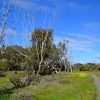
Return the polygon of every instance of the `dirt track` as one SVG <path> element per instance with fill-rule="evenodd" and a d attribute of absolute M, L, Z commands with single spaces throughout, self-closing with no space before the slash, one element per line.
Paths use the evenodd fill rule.
<path fill-rule="evenodd" d="M 100 77 L 95 76 L 97 75 L 91 74 L 92 78 L 93 77 L 98 90 L 98 100 L 100 100 Z"/>

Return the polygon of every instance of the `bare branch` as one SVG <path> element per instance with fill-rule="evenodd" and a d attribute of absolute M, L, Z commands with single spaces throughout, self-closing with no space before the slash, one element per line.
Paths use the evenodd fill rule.
<path fill-rule="evenodd" d="M 5 32 L 5 28 L 7 21 L 8 15 L 11 10 L 13 7 L 15 2 L 14 2 L 10 5 L 9 3 L 8 8 L 5 12 L 5 8 L 6 2 L 4 2 L 3 9 L 3 13 L 2 26 L 0 33 L 0 45 L 3 46 L 4 44 L 3 45 L 3 40 L 5 35 L 4 30 Z M 16 0 L 14 0 L 14 1 L 15 1 Z"/>

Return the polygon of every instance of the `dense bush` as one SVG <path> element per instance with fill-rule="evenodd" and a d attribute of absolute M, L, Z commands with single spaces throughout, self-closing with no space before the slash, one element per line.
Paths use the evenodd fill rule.
<path fill-rule="evenodd" d="M 6 76 L 6 72 L 0 71 L 0 77 L 5 77 Z"/>
<path fill-rule="evenodd" d="M 45 65 L 43 68 L 42 66 L 42 69 L 40 73 L 40 75 L 50 75 L 51 73 L 50 69 L 48 67 L 47 69 Z"/>
<path fill-rule="evenodd" d="M 74 70 L 77 71 L 100 71 L 100 64 L 91 63 L 83 64 L 82 64 L 78 63 L 80 64 L 75 64 L 74 66 Z"/>
<path fill-rule="evenodd" d="M 40 82 L 41 76 L 39 75 L 31 75 L 27 77 L 25 81 L 25 86 L 30 85 L 31 82 Z"/>
<path fill-rule="evenodd" d="M 100 67 L 98 67 L 99 72 L 100 71 Z"/>
<path fill-rule="evenodd" d="M 7 69 L 7 61 L 5 60 L 0 60 L 0 71 L 7 71 L 8 67 Z"/>
<path fill-rule="evenodd" d="M 16 87 L 21 87 L 23 85 L 21 81 L 20 82 L 20 77 L 18 75 L 14 75 L 10 77 L 10 82 Z"/>
<path fill-rule="evenodd" d="M 10 100 L 33 100 L 34 96 L 35 97 L 32 93 L 25 91 L 21 91 L 17 92 L 16 94 L 16 92 L 12 94 L 12 97 L 11 95 Z"/>

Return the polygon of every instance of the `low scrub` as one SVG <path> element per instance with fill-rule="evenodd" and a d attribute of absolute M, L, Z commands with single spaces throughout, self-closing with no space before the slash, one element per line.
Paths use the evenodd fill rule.
<path fill-rule="evenodd" d="M 10 77 L 10 82 L 17 88 L 22 86 L 24 84 L 20 81 L 20 77 L 16 75 L 14 75 Z"/>
<path fill-rule="evenodd" d="M 0 71 L 0 77 L 5 77 L 6 76 L 6 72 L 2 71 Z"/>
<path fill-rule="evenodd" d="M 59 83 L 62 84 L 70 84 L 71 82 L 71 80 L 69 79 L 63 79 L 59 80 Z"/>
<path fill-rule="evenodd" d="M 29 83 L 27 86 L 19 88 L 13 88 L 15 89 L 11 91 L 14 92 L 8 96 L 11 96 L 7 99 L 4 97 L 1 99 L 0 97 L 0 100 L 92 100 L 97 100 L 97 90 L 93 79 L 89 74 L 84 72 L 84 74 L 82 73 L 74 73 L 76 72 L 70 73 L 64 73 L 63 71 L 63 73 L 48 75 L 44 76 L 40 77 L 42 76 L 31 75 L 26 77 L 26 74 L 24 78 L 24 83 L 26 79 L 27 81 L 28 79 Z M 21 73 L 20 75 L 17 71 L 17 73 L 10 74 L 10 75 L 6 75 L 6 77 L 1 78 L 0 81 L 0 86 L 2 87 L 5 82 L 10 85 L 9 81 L 7 80 L 8 78 L 8 76 L 10 76 L 10 79 L 14 81 L 12 82 L 17 85 L 14 86 L 18 86 L 18 84 L 20 84 Z M 81 78 L 80 76 L 81 74 Z"/>
<path fill-rule="evenodd" d="M 24 86 L 27 86 L 31 84 L 33 82 L 40 82 L 41 76 L 39 75 L 31 75 L 27 77 L 24 84 L 26 85 Z"/>
<path fill-rule="evenodd" d="M 33 100 L 34 97 L 35 99 L 35 97 L 32 93 L 25 91 L 18 91 L 16 94 L 16 92 L 12 94 L 12 95 L 9 100 Z"/>

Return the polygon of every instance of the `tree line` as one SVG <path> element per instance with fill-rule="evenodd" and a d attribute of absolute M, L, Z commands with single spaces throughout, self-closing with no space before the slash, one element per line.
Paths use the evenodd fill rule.
<path fill-rule="evenodd" d="M 74 70 L 77 71 L 100 71 L 100 64 L 92 63 L 83 64 L 79 63 L 75 63 L 77 64 L 74 64 Z"/>
<path fill-rule="evenodd" d="M 72 71 L 72 67 L 71 67 L 70 63 L 67 58 L 67 47 L 68 41 L 59 42 L 57 47 L 56 44 L 55 46 L 53 39 L 53 30 L 47 30 L 39 28 L 40 29 L 34 29 L 36 30 L 32 33 L 31 42 L 32 43 L 31 46 L 26 48 L 16 45 L 7 46 L 5 50 L 4 51 L 2 46 L 0 49 L 0 70 L 10 71 L 13 70 L 33 70 L 35 74 L 40 73 L 47 74 L 45 73 L 50 73 L 54 72 L 57 73 L 61 71 Z M 46 39 L 44 45 L 42 50 L 42 44 L 47 33 L 48 31 L 48 35 Z M 22 52 L 23 54 L 20 53 Z"/>

